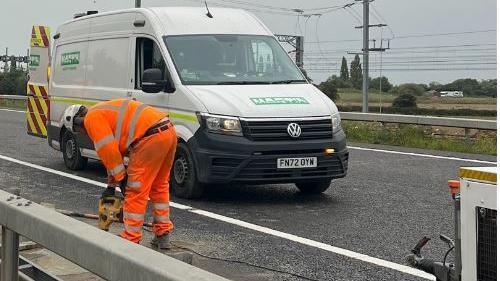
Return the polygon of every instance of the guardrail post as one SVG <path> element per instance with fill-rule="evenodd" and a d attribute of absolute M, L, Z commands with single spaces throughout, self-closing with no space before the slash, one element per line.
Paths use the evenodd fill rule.
<path fill-rule="evenodd" d="M 471 129 L 469 128 L 465 128 L 464 134 L 465 140 L 468 144 L 472 144 L 474 143 L 474 139 L 472 135 Z"/>
<path fill-rule="evenodd" d="M 19 234 L 3 226 L 2 229 L 2 240 L 1 255 L 2 259 L 1 263 L 0 280 L 3 281 L 7 281 L 18 280 L 19 256 Z"/>

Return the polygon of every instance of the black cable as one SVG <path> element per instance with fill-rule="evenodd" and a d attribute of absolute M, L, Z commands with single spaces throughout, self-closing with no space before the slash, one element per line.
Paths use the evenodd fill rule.
<path fill-rule="evenodd" d="M 468 31 L 458 32 L 442 33 L 424 34 L 420 34 L 401 36 L 396 36 L 395 39 L 411 38 L 426 37 L 442 36 L 457 35 L 472 34 L 481 33 L 496 32 L 496 29 L 489 29 L 487 30 Z"/>
<path fill-rule="evenodd" d="M 443 260 L 443 266 L 445 265 L 447 257 L 451 251 L 456 247 L 454 246 L 452 246 L 446 253 Z"/>
<path fill-rule="evenodd" d="M 186 250 L 195 254 L 202 257 L 215 260 L 223 261 L 227 262 L 243 264 L 249 266 L 264 269 L 270 271 L 276 272 L 293 276 L 312 281 L 321 281 L 317 279 L 316 279 L 285 271 L 255 264 L 250 263 L 245 261 L 235 260 L 223 258 L 215 257 L 203 254 L 196 251 L 192 249 L 182 246 L 180 246 L 172 242 L 170 242 L 170 244 L 178 248 Z M 143 230 L 150 232 L 154 232 L 151 228 L 144 226 L 143 225 Z"/>
<path fill-rule="evenodd" d="M 387 28 L 388 28 L 392 36 L 392 40 L 393 39 L 396 37 L 392 29 L 388 23 L 385 19 L 377 10 L 373 4 L 372 3 L 370 11 L 373 11 L 377 15 L 380 20 L 381 23 L 383 23 L 387 24 Z"/>
<path fill-rule="evenodd" d="M 285 271 L 255 264 L 250 263 L 245 261 L 229 259 L 211 256 L 207 255 L 183 246 L 180 246 L 172 242 L 170 244 L 178 248 L 186 250 L 195 254 L 202 257 L 209 259 L 221 261 L 233 263 L 243 264 L 249 266 L 267 270 L 270 271 L 276 272 L 289 275 L 300 278 L 305 280 L 316 281 L 320 281 L 317 279 L 315 279 L 301 275 Z"/>

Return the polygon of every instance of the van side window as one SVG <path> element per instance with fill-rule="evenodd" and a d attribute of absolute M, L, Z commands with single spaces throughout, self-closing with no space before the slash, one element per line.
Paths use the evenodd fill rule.
<path fill-rule="evenodd" d="M 167 78 L 167 71 L 166 64 L 163 58 L 160 50 L 156 43 L 152 40 L 147 38 L 137 38 L 136 45 L 135 79 L 135 89 L 141 89 L 142 73 L 147 69 L 153 68 L 157 68 L 161 70 L 163 75 L 163 79 L 166 80 Z"/>

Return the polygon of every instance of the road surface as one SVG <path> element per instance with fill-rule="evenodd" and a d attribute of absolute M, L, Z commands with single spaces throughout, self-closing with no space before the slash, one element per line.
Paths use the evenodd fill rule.
<path fill-rule="evenodd" d="M 293 185 L 269 185 L 253 186 L 233 185 L 213 187 L 203 199 L 194 200 L 173 199 L 171 214 L 175 227 L 172 240 L 184 243 L 199 254 L 195 265 L 234 280 L 429 280 L 425 274 L 404 266 L 404 256 L 424 234 L 433 238 L 423 253 L 428 256 L 441 259 L 446 247 L 437 237 L 441 233 L 453 237 L 453 207 L 446 180 L 456 178 L 459 166 L 490 166 L 496 164 L 496 157 L 391 147 L 351 145 L 349 170 L 346 178 L 333 181 L 330 189 L 324 195 L 306 196 L 299 194 Z M 105 170 L 97 161 L 90 161 L 86 171 L 76 172 L 66 170 L 60 153 L 50 148 L 45 140 L 26 135 L 24 112 L 0 109 L 0 188 L 11 192 L 21 187 L 21 195 L 36 202 L 54 203 L 58 208 L 96 214 L 96 205 L 106 178 Z"/>

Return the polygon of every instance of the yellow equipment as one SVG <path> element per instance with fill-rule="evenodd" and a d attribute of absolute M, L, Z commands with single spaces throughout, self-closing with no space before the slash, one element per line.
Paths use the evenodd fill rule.
<path fill-rule="evenodd" d="M 108 231 L 110 226 L 114 222 L 123 222 L 123 197 L 118 195 L 107 195 L 109 196 L 104 196 L 99 200 L 98 217 L 98 227 L 103 230 Z"/>

